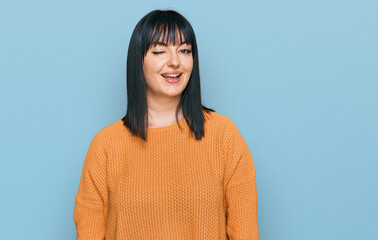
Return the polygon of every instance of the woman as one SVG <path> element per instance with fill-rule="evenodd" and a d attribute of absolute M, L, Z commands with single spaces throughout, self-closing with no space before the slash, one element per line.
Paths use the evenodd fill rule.
<path fill-rule="evenodd" d="M 78 191 L 75 200 L 74 220 L 77 231 L 77 239 L 216 239 L 258 239 L 257 210 L 257 199 L 254 166 L 252 156 L 246 143 L 235 125 L 229 118 L 203 106 L 201 100 L 198 55 L 195 34 L 189 22 L 177 12 L 156 10 L 149 13 L 139 21 L 131 37 L 127 60 L 127 112 L 125 117 L 103 128 L 94 136 L 85 159 Z"/>

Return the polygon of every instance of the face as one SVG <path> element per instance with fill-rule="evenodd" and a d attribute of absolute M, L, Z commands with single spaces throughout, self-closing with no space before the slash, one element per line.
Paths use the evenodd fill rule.
<path fill-rule="evenodd" d="M 148 98 L 155 97 L 176 97 L 180 96 L 186 87 L 190 78 L 193 67 L 192 49 L 190 44 L 179 44 L 179 41 L 176 41 L 176 45 L 171 44 L 163 45 L 165 44 L 151 45 L 145 56 L 143 62 L 143 69 L 147 87 L 147 91 L 146 93 Z"/>

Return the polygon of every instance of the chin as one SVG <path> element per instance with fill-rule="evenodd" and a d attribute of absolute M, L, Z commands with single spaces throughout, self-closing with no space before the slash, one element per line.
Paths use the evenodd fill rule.
<path fill-rule="evenodd" d="M 178 92 L 180 93 L 167 93 L 164 95 L 171 97 L 176 97 L 181 96 L 182 92 Z"/>

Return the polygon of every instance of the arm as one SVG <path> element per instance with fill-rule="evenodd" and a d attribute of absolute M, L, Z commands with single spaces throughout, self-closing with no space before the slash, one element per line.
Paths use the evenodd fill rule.
<path fill-rule="evenodd" d="M 224 145 L 225 167 L 225 177 L 224 181 L 225 187 L 226 213 L 226 231 L 230 240 L 258 240 L 259 236 L 258 229 L 257 207 L 258 207 L 257 195 L 255 177 L 255 170 L 252 156 L 247 144 L 233 122 L 227 117 L 226 125 L 224 131 L 224 137 L 223 141 Z"/>
<path fill-rule="evenodd" d="M 77 240 L 100 240 L 104 239 L 106 231 L 106 218 L 107 214 L 108 198 L 106 182 L 106 157 L 102 149 L 101 142 L 98 135 L 96 135 L 91 143 L 84 162 L 79 188 L 75 200 L 75 206 L 73 218 L 76 225 L 77 235 Z"/>

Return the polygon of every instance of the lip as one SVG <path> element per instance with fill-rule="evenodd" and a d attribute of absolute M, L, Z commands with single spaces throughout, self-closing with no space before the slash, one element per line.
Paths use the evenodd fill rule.
<path fill-rule="evenodd" d="M 161 73 L 165 75 L 172 74 L 181 74 L 184 72 L 176 71 L 172 71 L 163 73 Z"/>
<path fill-rule="evenodd" d="M 163 79 L 169 83 L 176 83 L 180 81 L 181 81 L 181 80 L 183 76 L 183 75 L 182 73 L 178 79 L 168 79 L 162 76 Z M 179 74 L 177 73 L 169 73 L 172 74 Z"/>

